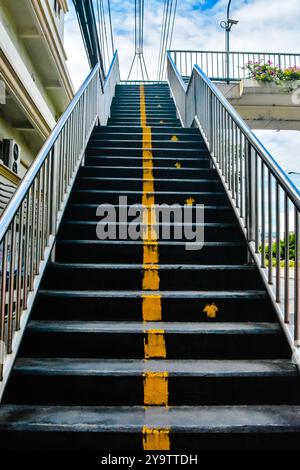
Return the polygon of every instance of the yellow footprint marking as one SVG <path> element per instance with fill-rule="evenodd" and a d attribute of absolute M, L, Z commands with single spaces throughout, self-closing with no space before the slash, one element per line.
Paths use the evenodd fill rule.
<path fill-rule="evenodd" d="M 213 303 L 214 304 L 209 304 L 204 308 L 203 313 L 206 313 L 208 318 L 216 318 L 217 314 L 219 311 L 218 307 Z"/>
<path fill-rule="evenodd" d="M 175 135 L 171 137 L 171 141 L 174 142 L 178 142 L 179 139 L 177 139 L 179 138 Z"/>
<path fill-rule="evenodd" d="M 178 170 L 179 169 L 183 166 L 178 162 L 175 164 L 175 166 Z"/>
<path fill-rule="evenodd" d="M 191 198 L 189 198 L 185 201 L 186 205 L 192 206 L 195 202 L 195 201 L 194 199 L 190 197 Z"/>

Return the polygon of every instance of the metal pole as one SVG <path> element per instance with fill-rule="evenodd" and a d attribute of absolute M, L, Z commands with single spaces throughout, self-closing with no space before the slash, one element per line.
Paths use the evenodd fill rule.
<path fill-rule="evenodd" d="M 230 35 L 231 27 L 229 23 L 230 15 L 231 0 L 229 0 L 228 6 L 227 9 L 227 23 L 225 32 L 226 40 L 226 59 L 227 63 L 226 64 L 226 68 L 227 84 L 231 83 L 230 82 Z"/>

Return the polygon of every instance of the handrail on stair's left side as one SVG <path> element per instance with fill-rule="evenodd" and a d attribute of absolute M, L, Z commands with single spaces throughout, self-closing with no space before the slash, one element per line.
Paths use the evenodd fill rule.
<path fill-rule="evenodd" d="M 0 219 L 0 248 L 1 252 L 0 265 L 1 271 L 0 298 L 0 401 L 20 344 L 44 270 L 54 245 L 59 225 L 76 176 L 82 161 L 88 141 L 96 123 L 106 124 L 115 88 L 120 79 L 118 57 L 116 51 L 102 94 L 99 65 L 95 66 L 88 76 L 47 140 L 14 195 Z"/>
<path fill-rule="evenodd" d="M 213 163 L 218 172 L 246 238 L 249 250 L 258 267 L 293 352 L 293 357 L 300 369 L 300 193 L 288 176 L 256 136 L 215 85 L 197 65 L 194 66 L 192 75 L 187 88 L 184 84 L 170 53 L 168 53 L 168 80 L 174 100 L 184 126 L 188 127 L 195 125 L 199 127 L 210 151 Z M 291 231 L 294 235 L 295 266 L 292 274 L 290 267 Z M 281 268 L 282 246 L 282 238 L 285 243 L 284 256 L 284 268 Z M 273 254 L 277 260 L 273 268 Z M 268 249 L 273 253 L 269 260 Z"/>

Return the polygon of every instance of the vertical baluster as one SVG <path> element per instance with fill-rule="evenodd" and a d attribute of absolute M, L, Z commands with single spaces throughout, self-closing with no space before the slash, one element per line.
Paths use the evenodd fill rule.
<path fill-rule="evenodd" d="M 266 244 L 265 229 L 265 168 L 263 160 L 261 162 L 261 227 L 262 225 L 261 232 L 261 251 L 262 267 L 265 268 L 266 266 L 266 247 L 265 242 Z"/>
<path fill-rule="evenodd" d="M 237 144 L 236 151 L 236 158 L 235 183 L 235 196 L 236 206 L 238 210 L 240 207 L 240 181 L 239 177 L 240 167 L 239 162 L 240 148 L 241 132 L 237 126 L 236 127 L 236 146 Z"/>
<path fill-rule="evenodd" d="M 16 303 L 16 330 L 18 331 L 20 328 L 20 324 L 21 314 L 23 306 L 22 291 L 22 274 L 24 275 L 23 271 L 24 265 L 24 257 L 23 253 L 24 245 L 24 206 L 25 202 L 23 200 L 19 213 L 19 219 L 18 242 L 18 262 L 17 267 L 16 292 L 17 296 Z"/>
<path fill-rule="evenodd" d="M 6 343 L 5 338 L 5 329 L 6 307 L 6 301 L 7 297 L 6 293 L 7 289 L 7 268 L 8 246 L 8 232 L 4 238 L 2 242 L 2 266 L 1 276 L 2 274 L 1 281 L 1 308 L 0 331 L 0 378 L 2 381 L 3 375 L 3 367 L 5 356 L 6 351 L 5 344 Z"/>
<path fill-rule="evenodd" d="M 254 178 L 255 196 L 255 200 L 254 205 L 255 203 L 254 213 L 255 221 L 254 219 L 255 229 L 255 251 L 258 255 L 259 251 L 259 194 L 258 187 L 259 183 L 258 166 L 258 156 L 257 152 L 255 152 L 254 157 Z"/>
<path fill-rule="evenodd" d="M 300 347 L 300 316 L 299 305 L 300 307 L 299 298 L 299 213 L 297 208 L 295 207 L 294 211 L 295 225 L 295 270 L 294 277 L 295 275 L 294 282 L 294 305 L 295 323 L 294 332 L 295 346 Z"/>
<path fill-rule="evenodd" d="M 285 194 L 284 205 L 284 209 L 285 231 L 285 256 L 284 263 L 285 261 L 284 276 L 284 297 L 285 303 L 284 307 L 285 319 L 285 323 L 289 324 L 290 318 L 290 303 L 289 299 L 290 291 L 289 277 L 290 273 L 289 264 L 290 260 L 289 251 L 290 245 L 289 222 L 289 200 L 287 194 Z"/>
<path fill-rule="evenodd" d="M 15 304 L 14 299 L 15 267 L 15 262 L 16 244 L 15 246 L 16 238 L 16 218 L 14 217 L 10 230 L 10 259 L 9 276 L 9 280 L 8 285 L 9 283 L 8 304 L 8 312 L 7 335 L 7 354 L 12 354 L 12 342 L 14 331 L 14 317 L 13 319 L 14 311 L 14 306 Z"/>
<path fill-rule="evenodd" d="M 31 218 L 30 215 L 31 211 L 32 189 L 30 189 L 27 195 L 26 200 L 26 205 L 25 226 L 25 230 L 24 253 L 24 260 L 23 291 L 23 309 L 27 309 L 27 304 L 29 284 L 29 273 L 30 251 L 30 222 Z"/>
<path fill-rule="evenodd" d="M 244 209 L 244 199 L 245 201 L 244 194 L 244 136 L 241 132 L 241 137 L 240 156 L 240 211 L 241 217 L 244 217 L 245 212 Z"/>
<path fill-rule="evenodd" d="M 270 171 L 268 168 L 268 243 L 269 247 L 268 252 L 268 280 L 269 284 L 273 284 L 273 276 L 272 255 L 272 240 L 273 242 L 272 233 L 272 225 L 273 227 L 272 218 L 273 214 L 272 213 L 272 176 Z"/>
<path fill-rule="evenodd" d="M 280 289 L 281 285 L 280 276 L 281 269 L 280 264 L 281 260 L 280 253 L 280 188 L 278 183 L 276 180 L 276 301 L 280 303 Z"/>
<path fill-rule="evenodd" d="M 36 273 L 34 274 L 39 274 L 40 254 L 41 235 L 40 230 L 40 223 L 41 201 L 41 170 L 36 177 L 37 183 L 37 199 L 36 220 L 36 241 L 35 254 L 36 258 L 35 261 L 36 269 Z"/>
<path fill-rule="evenodd" d="M 32 187 L 32 205 L 31 220 L 30 241 L 30 263 L 29 267 L 30 277 L 30 291 L 34 290 L 33 289 L 34 278 L 35 272 L 35 227 L 36 207 L 37 203 L 36 196 L 36 180 L 34 180 Z"/>

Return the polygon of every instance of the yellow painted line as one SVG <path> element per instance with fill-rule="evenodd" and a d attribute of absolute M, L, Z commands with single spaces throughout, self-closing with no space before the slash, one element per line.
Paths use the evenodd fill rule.
<path fill-rule="evenodd" d="M 144 372 L 144 404 L 147 406 L 168 406 L 168 395 L 169 397 L 168 388 L 168 372 Z"/>
<path fill-rule="evenodd" d="M 160 285 L 160 282 L 159 269 L 157 265 L 148 264 L 150 265 L 144 265 L 143 280 L 143 284 L 142 288 L 144 292 L 146 290 L 155 291 L 159 290 Z"/>
<path fill-rule="evenodd" d="M 143 195 L 142 199 L 143 211 L 143 224 L 144 228 L 143 239 L 143 278 L 142 287 L 143 291 L 142 300 L 142 314 L 144 322 L 158 322 L 162 321 L 162 302 L 161 295 L 157 294 L 160 288 L 160 282 L 158 237 L 156 221 L 154 180 L 153 169 L 152 132 L 151 127 L 147 126 L 145 91 L 143 84 L 140 91 L 141 124 L 143 131 Z M 144 406 L 168 406 L 168 398 L 169 394 L 168 385 L 168 373 L 164 372 L 146 371 L 143 378 L 144 382 Z M 163 329 L 144 329 L 144 357 L 146 361 L 153 358 L 162 359 L 167 357 L 165 338 L 165 333 Z M 168 429 L 152 428 L 145 427 L 143 429 L 143 446 L 144 450 L 170 450 L 170 438 Z"/>
<path fill-rule="evenodd" d="M 143 312 L 143 320 L 146 322 L 159 321 L 163 320 L 162 319 L 161 296 L 159 295 L 143 294 L 142 308 Z"/>
<path fill-rule="evenodd" d="M 146 359 L 157 358 L 166 358 L 166 347 L 164 335 L 165 334 L 164 330 L 149 330 L 145 332 L 145 338 L 144 342 L 145 356 Z"/>
<path fill-rule="evenodd" d="M 143 446 L 144 450 L 153 451 L 167 450 L 171 450 L 170 441 L 170 431 L 168 428 L 164 428 L 156 429 L 144 427 L 143 430 Z"/>

